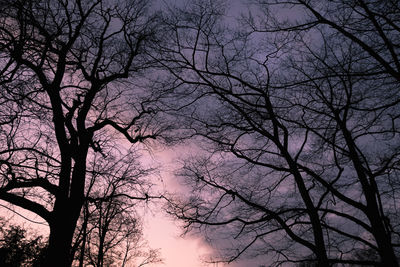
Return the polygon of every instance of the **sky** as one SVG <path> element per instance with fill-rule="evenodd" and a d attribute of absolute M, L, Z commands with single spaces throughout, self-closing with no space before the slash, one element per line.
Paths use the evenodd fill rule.
<path fill-rule="evenodd" d="M 201 263 L 201 255 L 208 253 L 210 249 L 200 238 L 188 237 L 181 237 L 181 230 L 177 227 L 176 223 L 167 218 L 158 212 L 155 216 L 149 214 L 145 220 L 145 237 L 148 241 L 151 248 L 161 248 L 161 256 L 164 260 L 164 264 L 154 264 L 150 266 L 182 267 L 213 266 Z"/>
<path fill-rule="evenodd" d="M 157 213 L 155 216 L 147 215 L 145 219 L 145 237 L 149 242 L 150 247 L 155 248 L 161 248 L 161 256 L 164 260 L 164 264 L 153 264 L 148 266 L 157 267 L 220 267 L 224 266 L 233 267 L 258 267 L 259 264 L 245 260 L 229 264 L 207 264 L 201 261 L 201 257 L 213 251 L 211 247 L 206 244 L 200 237 L 182 237 L 181 235 L 182 231 L 176 222 L 172 221 L 161 213 Z"/>
<path fill-rule="evenodd" d="M 154 264 L 148 265 L 154 267 L 221 267 L 225 266 L 232 267 L 257 267 L 261 265 L 260 259 L 244 260 L 228 264 L 218 263 L 220 264 L 208 264 L 202 261 L 207 255 L 219 253 L 200 236 L 195 236 L 192 234 L 183 235 L 182 225 L 179 221 L 175 220 L 162 211 L 159 206 L 154 205 L 143 212 L 144 234 L 144 238 L 148 241 L 151 248 L 161 248 L 161 256 L 164 260 L 163 264 Z M 176 147 L 162 151 L 153 154 L 154 158 L 152 159 L 163 167 L 160 177 L 162 177 L 163 189 L 176 194 L 185 194 L 191 189 L 181 185 L 178 178 L 173 175 L 174 169 L 176 169 L 175 163 L 179 158 L 183 158 L 187 155 L 196 153 L 196 146 L 185 145 L 181 147 Z"/>
<path fill-rule="evenodd" d="M 164 262 L 161 264 L 152 264 L 149 266 L 180 267 L 214 266 L 202 263 L 201 256 L 213 250 L 200 238 L 186 236 L 182 237 L 182 231 L 178 222 L 169 217 L 156 205 L 151 205 L 149 210 L 143 210 L 144 237 L 148 242 L 150 247 L 154 249 L 159 248 Z M 164 150 L 154 154 L 154 158 L 148 161 L 154 160 L 163 167 L 160 176 L 163 184 L 159 184 L 161 190 L 166 190 L 177 193 L 182 189 L 181 193 L 184 193 L 183 189 L 172 174 L 173 170 L 172 163 L 179 153 L 177 150 Z"/>
<path fill-rule="evenodd" d="M 206 264 L 201 261 L 201 257 L 206 254 L 212 252 L 212 248 L 207 245 L 201 237 L 187 236 L 182 236 L 182 230 L 178 222 L 163 212 L 158 205 L 151 205 L 148 210 L 143 210 L 144 238 L 148 240 L 150 248 L 160 248 L 162 257 L 164 261 L 162 264 L 155 264 L 149 265 L 156 267 L 160 266 L 169 267 L 198 267 L 202 266 L 207 267 L 216 266 L 211 264 Z M 181 148 L 168 149 L 154 153 L 152 158 L 148 159 L 150 164 L 155 162 L 163 167 L 160 174 L 161 180 L 158 185 L 161 191 L 166 190 L 178 194 L 184 194 L 189 189 L 181 187 L 173 172 L 175 167 L 173 163 L 178 158 L 181 153 Z"/>

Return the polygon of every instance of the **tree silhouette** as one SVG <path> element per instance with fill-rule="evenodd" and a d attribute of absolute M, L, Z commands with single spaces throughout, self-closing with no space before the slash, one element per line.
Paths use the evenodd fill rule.
<path fill-rule="evenodd" d="M 88 173 L 95 172 L 87 164 L 97 155 L 101 155 L 109 162 L 119 162 L 121 153 L 132 153 L 122 142 L 116 143 L 119 137 L 134 145 L 158 137 L 164 129 L 163 123 L 153 123 L 157 108 L 153 104 L 157 97 L 148 89 L 142 86 L 145 80 L 144 73 L 150 66 L 146 56 L 148 45 L 155 33 L 157 19 L 147 13 L 147 1 L 139 0 L 118 1 L 96 0 L 91 1 L 37 0 L 21 1 L 0 0 L 0 83 L 1 87 L 0 128 L 0 160 L 1 166 L 0 199 L 37 214 L 49 223 L 50 233 L 46 261 L 43 266 L 70 266 L 73 257 L 71 246 L 77 222 L 84 204 Z M 148 191 L 126 191 L 118 197 L 130 199 L 148 199 Z M 126 182 L 133 188 L 136 183 L 143 190 L 149 188 L 130 176 Z M 132 170 L 136 167 L 125 161 Z"/>
<path fill-rule="evenodd" d="M 209 239 L 224 250 L 223 257 L 212 261 L 234 261 L 245 254 L 249 256 L 270 254 L 275 265 L 304 262 L 304 258 L 315 259 L 317 266 L 329 266 L 336 263 L 368 265 L 398 266 L 399 244 L 399 185 L 398 181 L 399 145 L 399 34 L 398 18 L 400 11 L 397 1 L 259 1 L 251 13 L 236 23 L 225 17 L 223 3 L 198 1 L 169 16 L 165 23 L 171 37 L 160 46 L 159 63 L 174 76 L 164 81 L 174 92 L 172 98 L 180 104 L 171 105 L 171 114 L 179 117 L 186 134 L 201 142 L 202 153 L 185 160 L 179 173 L 193 189 L 187 198 L 178 197 L 169 203 L 169 212 L 186 222 L 186 229 L 204 231 Z M 354 252 L 365 247 L 379 255 L 379 259 L 362 259 L 355 257 Z M 235 23 L 241 26 L 233 29 L 226 25 Z M 228 247 L 217 239 L 227 239 Z"/>

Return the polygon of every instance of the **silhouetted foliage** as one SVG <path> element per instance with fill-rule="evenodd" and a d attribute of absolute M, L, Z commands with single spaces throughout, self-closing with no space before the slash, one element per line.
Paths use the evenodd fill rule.
<path fill-rule="evenodd" d="M 44 242 L 42 236 L 32 237 L 27 236 L 27 231 L 20 226 L 14 225 L 7 225 L 4 223 L 2 223 L 0 233 L 0 266 L 5 267 L 20 267 L 24 266 L 29 267 L 38 267 L 42 265 L 44 253 L 47 246 L 47 242 Z"/>

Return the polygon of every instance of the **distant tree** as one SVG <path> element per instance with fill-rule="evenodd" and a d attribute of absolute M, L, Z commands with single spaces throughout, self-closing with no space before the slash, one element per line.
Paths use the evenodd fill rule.
<path fill-rule="evenodd" d="M 105 161 L 102 156 L 96 157 L 91 162 L 92 170 L 89 174 L 85 200 L 81 216 L 78 222 L 77 229 L 74 239 L 73 249 L 75 256 L 75 262 L 81 266 L 128 266 L 133 265 L 137 267 L 139 263 L 149 263 L 162 262 L 158 251 L 150 248 L 143 239 L 142 228 L 139 217 L 135 210 L 137 204 L 135 200 L 125 197 L 126 191 L 132 193 L 136 191 L 149 191 L 148 189 L 138 188 L 138 186 L 145 187 L 150 186 L 146 183 L 137 184 L 140 178 L 148 175 L 153 169 L 141 169 L 137 167 L 133 169 L 128 166 L 135 163 L 135 154 L 132 150 L 128 157 L 117 163 Z M 143 200 L 148 200 L 145 195 Z"/>
<path fill-rule="evenodd" d="M 120 153 L 111 153 L 116 150 L 129 154 L 128 143 L 135 145 L 158 137 L 166 128 L 164 123 L 153 121 L 158 108 L 153 104 L 158 97 L 148 88 L 143 86 L 146 72 L 150 66 L 146 56 L 156 29 L 156 18 L 147 12 L 149 1 L 141 0 L 111 1 L 106 0 L 74 1 L 62 0 L 28 1 L 0 0 L 0 173 L 0 199 L 39 215 L 48 223 L 50 231 L 49 242 L 44 266 L 69 266 L 73 258 L 71 247 L 76 226 L 85 202 L 88 173 L 95 171 L 88 167 L 88 162 L 98 155 L 102 155 L 106 162 L 120 163 Z M 132 200 L 148 199 L 148 187 L 138 180 L 130 179 L 129 186 L 120 197 Z M 125 161 L 130 169 L 137 167 Z M 134 185 L 138 185 L 136 191 L 130 191 Z"/>
<path fill-rule="evenodd" d="M 5 267 L 15 267 L 26 266 L 37 267 L 41 266 L 45 250 L 47 246 L 47 242 L 43 241 L 43 236 L 29 237 L 27 235 L 27 231 L 20 226 L 16 225 L 7 225 L 3 220 L 1 224 L 0 235 L 0 266 Z"/>
<path fill-rule="evenodd" d="M 311 254 L 317 266 L 330 266 L 334 264 L 370 265 L 371 261 L 355 257 L 353 252 L 362 246 L 374 252 L 382 266 L 398 266 L 400 231 L 399 141 L 400 29 L 399 25 L 400 9 L 398 1 L 260 1 L 250 9 L 250 14 L 235 22 L 224 16 L 224 5 L 216 1 L 196 1 L 166 18 L 168 39 L 159 48 L 159 63 L 174 76 L 164 81 L 164 86 L 170 86 L 174 102 L 170 106 L 170 113 L 180 119 L 186 134 L 195 140 L 203 150 L 195 156 L 183 160 L 182 168 L 178 173 L 191 188 L 189 197 L 178 197 L 169 203 L 169 212 L 184 221 L 186 231 L 199 230 L 206 234 L 207 239 L 223 249 L 222 257 L 211 260 L 231 262 L 246 254 L 250 256 L 269 254 L 274 265 L 299 263 Z"/>

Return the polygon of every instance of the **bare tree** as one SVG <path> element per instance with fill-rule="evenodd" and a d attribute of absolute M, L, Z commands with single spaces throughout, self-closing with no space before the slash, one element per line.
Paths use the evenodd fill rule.
<path fill-rule="evenodd" d="M 399 145 L 398 139 L 399 97 L 399 33 L 398 18 L 400 10 L 397 1 L 373 2 L 353 1 L 259 1 L 254 10 L 255 15 L 244 16 L 241 22 L 227 21 L 241 26 L 241 31 L 228 28 L 223 8 L 212 2 L 197 1 L 166 20 L 171 38 L 160 49 L 160 64 L 175 77 L 167 80 L 179 105 L 171 106 L 171 113 L 180 117 L 188 135 L 201 142 L 204 149 L 203 156 L 185 160 L 179 175 L 184 177 L 193 189 L 189 198 L 170 201 L 169 212 L 186 222 L 187 230 L 199 229 L 215 235 L 206 235 L 211 239 L 225 237 L 234 247 L 226 248 L 223 261 L 233 261 L 245 253 L 252 255 L 271 253 L 275 265 L 313 261 L 319 266 L 328 266 L 338 263 L 345 264 L 398 266 L 399 244 L 399 185 L 398 181 Z M 374 260 L 354 257 L 355 252 L 364 247 L 380 256 Z"/>
<path fill-rule="evenodd" d="M 142 179 L 155 170 L 151 169 L 143 169 L 138 167 L 137 158 L 137 153 L 131 150 L 127 157 L 116 163 L 107 161 L 101 155 L 93 159 L 88 166 L 88 180 L 85 201 L 74 239 L 73 251 L 75 251 L 75 261 L 81 266 L 91 265 L 96 266 L 107 266 L 111 265 L 122 266 L 133 264 L 139 262 L 148 264 L 162 261 L 157 250 L 149 248 L 143 239 L 140 218 L 136 211 L 138 199 L 130 197 L 135 192 L 149 192 L 152 184 Z M 148 200 L 144 195 L 143 200 Z"/>
<path fill-rule="evenodd" d="M 157 97 L 142 86 L 145 79 L 144 73 L 150 67 L 146 55 L 148 45 L 155 33 L 156 19 L 147 12 L 148 1 L 141 0 L 113 1 L 102 0 L 84 1 L 45 0 L 16 1 L 0 0 L 1 105 L 0 156 L 1 169 L 0 188 L 0 199 L 35 213 L 47 221 L 50 229 L 49 243 L 45 266 L 69 266 L 72 259 L 71 246 L 77 222 L 85 202 L 88 166 L 88 161 L 100 154 L 112 163 L 121 160 L 110 153 L 115 147 L 111 139 L 123 138 L 133 145 L 158 137 L 164 128 L 162 123 L 153 124 L 157 109 L 153 104 Z M 126 191 L 124 197 L 135 199 L 147 199 L 147 192 Z"/>

